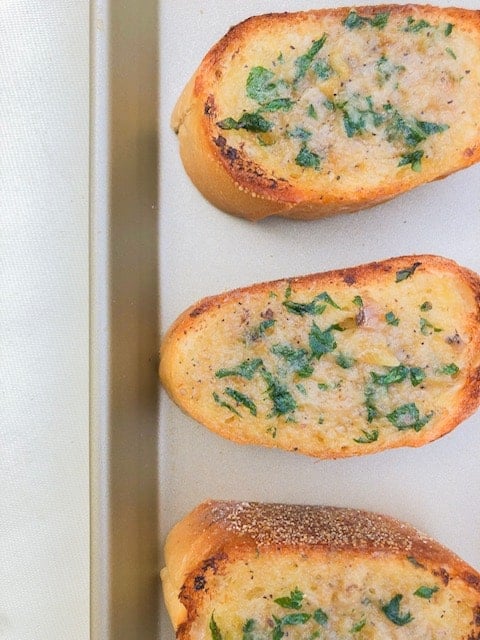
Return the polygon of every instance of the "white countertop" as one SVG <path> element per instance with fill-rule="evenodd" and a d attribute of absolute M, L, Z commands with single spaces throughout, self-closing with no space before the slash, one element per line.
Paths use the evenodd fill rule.
<path fill-rule="evenodd" d="M 8 0 L 0 4 L 0 29 L 2 46 L 0 108 L 0 365 L 1 369 L 0 396 L 0 638 L 7 640 L 80 640 L 89 638 L 88 314 L 88 0 Z"/>

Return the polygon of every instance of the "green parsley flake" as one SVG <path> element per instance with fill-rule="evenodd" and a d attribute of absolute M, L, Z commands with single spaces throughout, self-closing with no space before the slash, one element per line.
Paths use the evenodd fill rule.
<path fill-rule="evenodd" d="M 298 154 L 295 159 L 295 163 L 299 166 L 306 168 L 312 168 L 318 171 L 320 168 L 321 163 L 321 159 L 319 155 L 309 149 L 305 143 L 303 143 Z"/>
<path fill-rule="evenodd" d="M 209 623 L 209 628 L 211 635 L 211 640 L 223 640 L 222 634 L 221 633 L 212 613 Z"/>
<path fill-rule="evenodd" d="M 298 374 L 302 378 L 307 378 L 311 376 L 314 370 L 309 361 L 307 349 L 297 349 L 289 345 L 277 344 L 272 346 L 271 351 L 274 354 L 281 357 L 286 361 L 293 372 Z"/>
<path fill-rule="evenodd" d="M 402 269 L 396 272 L 396 277 L 395 282 L 398 283 L 409 278 L 414 274 L 416 270 L 421 264 L 420 262 L 416 262 L 411 265 L 411 266 L 404 269 Z"/>
<path fill-rule="evenodd" d="M 361 444 L 367 444 L 372 443 L 378 440 L 379 433 L 378 429 L 373 429 L 372 431 L 362 430 L 363 435 L 358 438 L 353 438 L 354 442 Z"/>
<path fill-rule="evenodd" d="M 380 12 L 376 14 L 371 18 L 363 17 L 358 14 L 354 9 L 352 9 L 342 23 L 347 28 L 351 30 L 355 29 L 359 29 L 367 25 L 382 30 L 388 22 L 390 12 Z"/>
<path fill-rule="evenodd" d="M 213 393 L 213 398 L 216 403 L 221 407 L 227 409 L 239 417 L 241 417 L 240 413 L 231 405 L 225 401 L 221 399 L 221 398 L 218 393 L 214 392 Z"/>
<path fill-rule="evenodd" d="M 255 403 L 247 396 L 239 391 L 234 389 L 230 387 L 225 387 L 224 393 L 236 401 L 238 405 L 241 405 L 247 408 L 251 414 L 251 415 L 256 416 L 257 414 L 257 409 Z"/>
<path fill-rule="evenodd" d="M 399 365 L 391 368 L 387 374 L 378 374 L 372 371 L 371 373 L 372 381 L 378 385 L 387 386 L 391 384 L 397 383 L 401 382 L 406 379 L 409 373 L 409 368 L 403 365 Z"/>
<path fill-rule="evenodd" d="M 225 130 L 236 129 L 234 130 L 244 129 L 251 132 L 263 133 L 271 131 L 273 127 L 273 123 L 267 120 L 261 115 L 258 113 L 244 113 L 238 121 L 230 117 L 218 122 L 216 125 Z"/>
<path fill-rule="evenodd" d="M 310 68 L 315 57 L 322 48 L 327 38 L 327 34 L 325 32 L 319 40 L 314 41 L 307 53 L 301 56 L 295 60 L 295 82 L 299 80 L 305 76 L 307 72 Z"/>
<path fill-rule="evenodd" d="M 434 326 L 426 319 L 422 317 L 421 317 L 419 321 L 420 329 L 421 333 L 426 336 L 430 335 L 433 333 L 442 331 L 442 329 Z"/>
<path fill-rule="evenodd" d="M 279 416 L 291 413 L 296 409 L 297 405 L 295 400 L 286 387 L 266 369 L 262 369 L 261 373 L 264 380 L 267 384 L 267 389 L 266 391 L 273 404 L 273 415 Z"/>
<path fill-rule="evenodd" d="M 425 29 L 432 27 L 432 25 L 427 21 L 423 19 L 415 20 L 412 16 L 408 16 L 406 25 L 403 30 L 406 32 L 417 33 Z"/>
<path fill-rule="evenodd" d="M 297 587 L 292 591 L 291 591 L 289 596 L 280 597 L 274 600 L 274 602 L 284 608 L 298 610 L 301 608 L 304 595 Z"/>
<path fill-rule="evenodd" d="M 443 366 L 439 371 L 441 374 L 453 376 L 457 374 L 460 370 L 458 366 L 454 363 L 453 362 L 451 363 Z"/>
<path fill-rule="evenodd" d="M 341 368 L 346 369 L 351 368 L 355 363 L 355 359 L 352 357 L 342 353 L 339 353 L 336 358 L 336 362 Z"/>
<path fill-rule="evenodd" d="M 440 588 L 436 586 L 432 587 L 424 586 L 420 586 L 414 593 L 415 596 L 426 599 L 430 599 L 434 593 L 436 593 L 439 589 Z"/>
<path fill-rule="evenodd" d="M 403 597 L 401 594 L 397 594 L 391 599 L 389 603 L 381 607 L 381 609 L 388 619 L 393 623 L 398 626 L 402 626 L 409 623 L 414 619 L 410 612 L 402 614 L 400 612 L 400 603 Z"/>
<path fill-rule="evenodd" d="M 323 626 L 328 622 L 328 615 L 320 608 L 319 608 L 314 611 L 313 616 L 314 620 L 319 624 Z"/>
<path fill-rule="evenodd" d="M 386 416 L 387 420 L 399 430 L 403 430 L 412 429 L 418 432 L 426 425 L 433 415 L 433 412 L 421 417 L 418 409 L 415 403 L 407 403 L 400 406 Z"/>
<path fill-rule="evenodd" d="M 350 633 L 355 633 L 361 631 L 365 626 L 367 621 L 364 617 L 363 619 L 353 625 L 350 630 Z"/>
<path fill-rule="evenodd" d="M 333 351 L 337 346 L 337 345 L 332 332 L 332 328 L 322 331 L 313 321 L 309 336 L 309 344 L 311 351 L 313 357 L 318 359 L 322 356 Z"/>
<path fill-rule="evenodd" d="M 400 321 L 398 317 L 391 311 L 390 311 L 385 314 L 385 319 L 386 323 L 392 326 L 398 326 Z"/>
<path fill-rule="evenodd" d="M 231 376 L 238 376 L 246 378 L 248 380 L 252 380 L 254 375 L 259 368 L 263 365 L 263 361 L 259 358 L 257 358 L 250 360 L 246 360 L 241 363 L 237 366 L 232 368 L 228 368 L 220 369 L 215 373 L 216 377 L 221 378 Z"/>
<path fill-rule="evenodd" d="M 255 633 L 255 629 L 256 623 L 254 619 L 247 619 L 242 629 L 242 640 L 254 640 L 257 636 Z"/>

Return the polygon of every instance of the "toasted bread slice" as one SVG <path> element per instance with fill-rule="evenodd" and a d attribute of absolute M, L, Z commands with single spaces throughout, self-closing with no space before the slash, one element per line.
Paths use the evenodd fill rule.
<path fill-rule="evenodd" d="M 161 571 L 165 601 L 179 640 L 260 640 L 287 638 L 291 640 L 356 638 L 360 640 L 412 639 L 419 640 L 478 640 L 480 636 L 480 574 L 450 551 L 412 527 L 389 517 L 353 509 L 291 505 L 210 501 L 203 503 L 173 528 L 167 539 L 165 550 L 166 567 Z"/>
<path fill-rule="evenodd" d="M 188 174 L 201 192 L 219 209 L 253 220 L 272 215 L 308 219 L 370 207 L 424 183 L 440 178 L 480 160 L 480 11 L 417 5 L 392 5 L 346 8 L 255 16 L 233 27 L 207 54 L 177 102 L 171 122 L 178 135 L 182 160 Z"/>
<path fill-rule="evenodd" d="M 473 412 L 480 403 L 480 279 L 476 274 L 445 258 L 417 254 L 335 271 L 259 284 L 204 299 L 184 312 L 166 334 L 161 349 L 160 378 L 171 397 L 184 411 L 216 433 L 237 442 L 277 447 L 323 458 L 354 456 L 402 446 L 419 447 L 447 433 Z"/>

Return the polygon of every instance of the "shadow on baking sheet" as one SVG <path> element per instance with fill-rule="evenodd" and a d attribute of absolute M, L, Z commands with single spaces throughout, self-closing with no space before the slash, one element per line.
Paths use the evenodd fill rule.
<path fill-rule="evenodd" d="M 157 409 L 158 395 L 157 361 L 158 345 L 158 117 L 158 0 L 142 0 L 142 2 L 109 2 L 109 31 L 110 170 L 109 301 L 110 354 L 109 441 L 109 571 L 108 626 L 111 640 L 151 640 L 157 636 L 159 590 L 158 569 Z"/>

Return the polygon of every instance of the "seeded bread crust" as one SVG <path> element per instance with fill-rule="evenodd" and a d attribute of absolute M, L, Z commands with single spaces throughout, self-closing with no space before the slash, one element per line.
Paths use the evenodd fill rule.
<path fill-rule="evenodd" d="M 167 332 L 161 345 L 160 376 L 166 390 L 181 409 L 219 435 L 239 443 L 275 447 L 321 458 L 334 458 L 374 453 L 394 447 L 420 447 L 448 433 L 475 411 L 480 404 L 480 279 L 476 274 L 448 259 L 429 255 L 412 255 L 313 275 L 257 284 L 201 300 L 182 313 Z M 418 418 L 417 424 L 401 421 L 406 412 Z M 252 368 L 240 376 L 237 370 L 246 364 Z M 399 273 L 408 273 L 413 270 L 406 279 L 396 282 Z"/>
<path fill-rule="evenodd" d="M 360 28 L 349 29 L 342 26 L 351 9 L 345 8 L 254 16 L 235 26 L 208 52 L 179 99 L 172 116 L 172 127 L 178 135 L 181 158 L 189 177 L 208 200 L 226 212 L 253 220 L 272 215 L 309 220 L 337 213 L 356 211 L 383 202 L 421 184 L 444 177 L 480 160 L 480 11 L 410 4 L 357 7 L 358 15 L 366 21 L 385 11 L 392 26 L 372 27 L 365 21 Z M 260 106 L 244 93 L 249 69 L 263 67 L 271 75 L 267 79 L 291 85 L 296 62 L 324 32 L 328 37 L 320 54 L 329 66 L 331 77 L 318 79 L 309 68 L 291 110 Z M 377 118 L 386 116 L 385 103 L 418 120 L 444 122 L 449 129 L 431 136 L 418 148 L 411 140 L 404 149 L 397 134 L 387 133 L 376 125 L 357 125 L 369 110 L 372 99 Z M 243 112 L 257 112 L 276 126 L 265 134 L 239 130 L 226 130 L 218 124 L 228 118 L 239 119 Z M 342 124 L 343 106 L 360 98 L 365 102 L 358 112 L 353 131 L 346 133 Z M 421 163 L 401 164 L 403 155 L 425 150 Z M 314 152 L 299 163 L 294 160 L 295 153 L 302 149 Z M 357 85 L 368 70 L 370 86 Z M 411 32 L 405 31 L 406 20 L 413 20 Z M 355 44 L 349 55 L 345 46 L 350 40 Z M 299 110 L 308 114 L 298 125 Z M 421 28 L 421 21 L 433 25 L 430 30 Z M 309 105 L 312 85 L 316 92 Z M 450 33 L 444 25 L 455 25 Z M 367 56 L 362 64 L 362 52 Z"/>
<path fill-rule="evenodd" d="M 200 505 L 173 528 L 167 539 L 165 547 L 165 566 L 161 572 L 165 601 L 179 640 L 194 640 L 211 636 L 202 634 L 197 624 L 199 617 L 208 620 L 211 612 L 216 611 L 218 616 L 225 596 L 224 589 L 234 584 L 238 565 L 250 566 L 251 580 L 256 580 L 254 558 L 266 558 L 266 568 L 252 599 L 261 599 L 267 594 L 276 573 L 276 564 L 286 557 L 291 560 L 292 580 L 298 579 L 292 567 L 303 564 L 311 565 L 312 580 L 322 581 L 322 575 L 327 575 L 329 565 L 334 564 L 336 572 L 354 575 L 357 569 L 374 561 L 378 575 L 378 598 L 381 593 L 382 572 L 385 567 L 395 575 L 387 589 L 393 594 L 403 590 L 403 574 L 418 573 L 418 584 L 436 584 L 438 591 L 451 587 L 467 606 L 458 616 L 456 628 L 445 626 L 441 619 L 424 629 L 431 635 L 415 636 L 419 629 L 413 625 L 402 636 L 393 624 L 390 630 L 394 638 L 449 638 L 453 640 L 474 640 L 480 638 L 480 574 L 457 556 L 434 540 L 407 524 L 386 516 L 360 510 L 333 507 L 220 501 L 208 501 Z M 234 620 L 238 610 L 245 611 L 246 602 L 232 600 L 229 619 Z M 332 601 L 341 603 L 343 594 L 333 592 Z M 384 638 L 379 630 L 363 637 Z M 289 585 L 289 578 L 286 574 L 281 584 Z M 261 582 L 265 586 L 265 595 L 258 588 Z M 302 585 L 290 584 L 291 590 Z M 306 568 L 303 575 L 310 575 Z"/>

